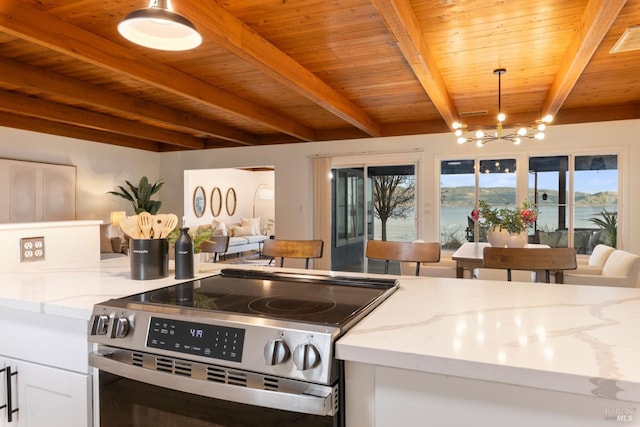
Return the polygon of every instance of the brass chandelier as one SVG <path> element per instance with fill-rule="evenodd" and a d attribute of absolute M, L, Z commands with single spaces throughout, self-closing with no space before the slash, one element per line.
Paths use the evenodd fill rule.
<path fill-rule="evenodd" d="M 516 145 L 520 144 L 523 139 L 533 139 L 542 140 L 545 136 L 544 132 L 548 123 L 552 122 L 552 116 L 548 115 L 530 124 L 517 128 L 504 128 L 504 123 L 506 116 L 501 109 L 501 76 L 506 73 L 506 68 L 498 68 L 492 72 L 498 76 L 498 105 L 497 126 L 473 131 L 466 130 L 468 126 L 457 121 L 452 124 L 452 128 L 459 144 L 474 141 L 479 148 L 490 142 L 495 141 L 501 142 L 506 140 Z"/>

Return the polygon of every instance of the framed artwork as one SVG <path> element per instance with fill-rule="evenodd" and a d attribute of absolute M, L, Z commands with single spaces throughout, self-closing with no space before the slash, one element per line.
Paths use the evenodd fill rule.
<path fill-rule="evenodd" d="M 237 201 L 235 189 L 231 187 L 227 191 L 225 199 L 225 205 L 226 211 L 229 216 L 233 216 L 236 210 L 236 205 Z"/>
<path fill-rule="evenodd" d="M 193 206 L 196 217 L 203 217 L 206 207 L 206 194 L 204 188 L 201 186 L 197 186 L 194 191 L 193 198 Z"/>
<path fill-rule="evenodd" d="M 219 216 L 222 210 L 223 203 L 222 199 L 222 195 L 221 191 L 219 187 L 214 187 L 211 194 L 210 201 L 210 206 L 212 214 L 215 217 Z"/>

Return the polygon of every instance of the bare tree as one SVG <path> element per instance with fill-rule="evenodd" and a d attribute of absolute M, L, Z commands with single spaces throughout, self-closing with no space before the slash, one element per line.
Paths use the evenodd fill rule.
<path fill-rule="evenodd" d="M 381 220 L 382 232 L 382 240 L 387 241 L 387 221 L 391 218 L 407 218 L 412 211 L 415 187 L 414 175 L 383 175 L 381 176 L 373 176 L 374 191 L 373 198 L 375 216 Z"/>

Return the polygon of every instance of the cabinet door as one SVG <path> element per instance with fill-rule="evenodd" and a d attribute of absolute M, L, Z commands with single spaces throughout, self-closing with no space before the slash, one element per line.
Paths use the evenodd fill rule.
<path fill-rule="evenodd" d="M 7 426 L 7 409 L 5 405 L 7 404 L 6 376 L 6 372 L 4 370 L 8 364 L 8 360 L 4 358 L 0 357 L 0 370 L 3 370 L 0 374 L 0 407 L 4 407 L 0 411 L 0 427 L 4 427 Z"/>
<path fill-rule="evenodd" d="M 8 425 L 19 427 L 23 426 L 34 427 L 86 427 L 92 425 L 91 404 L 91 376 L 75 373 L 21 361 L 15 361 L 11 361 L 12 370 L 18 371 L 14 384 L 17 388 L 17 396 L 13 405 L 19 409 L 17 413 L 17 423 Z"/>
<path fill-rule="evenodd" d="M 16 394 L 14 389 L 16 382 L 16 376 L 12 374 L 14 372 L 14 368 L 11 364 L 11 360 L 4 357 L 0 357 L 0 427 L 7 427 L 16 426 L 17 420 L 17 413 L 12 410 L 16 408 Z M 7 369 L 10 369 L 11 373 L 11 378 L 12 391 L 10 394 L 7 384 L 7 377 L 8 373 Z M 11 422 L 9 422 L 9 411 L 10 407 L 12 411 Z M 11 395 L 12 402 L 9 405 L 9 396 Z"/>

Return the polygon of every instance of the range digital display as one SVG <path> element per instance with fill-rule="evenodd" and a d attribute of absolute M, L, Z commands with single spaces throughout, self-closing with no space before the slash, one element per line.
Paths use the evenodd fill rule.
<path fill-rule="evenodd" d="M 237 362 L 241 362 L 245 333 L 245 329 L 234 328 L 205 324 L 153 317 L 151 317 L 146 346 L 155 348 Z"/>

